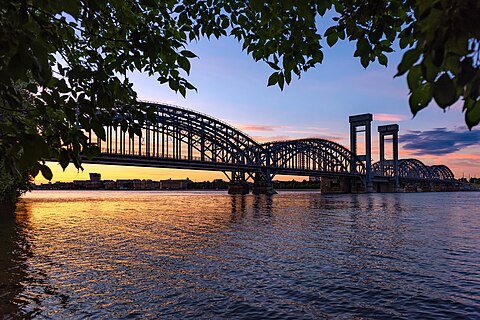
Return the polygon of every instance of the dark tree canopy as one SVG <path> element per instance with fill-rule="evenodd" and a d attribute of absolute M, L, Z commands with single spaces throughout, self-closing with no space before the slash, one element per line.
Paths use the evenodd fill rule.
<path fill-rule="evenodd" d="M 480 122 L 480 22 L 480 2 L 476 0 L 389 1 L 383 0 L 286 0 L 267 1 L 189 0 L 66 0 L 60 1 L 38 0 L 0 1 L 0 144 L 1 166 L 13 175 L 28 171 L 35 177 L 40 171 L 46 179 L 51 179 L 52 175 L 44 160 L 56 158 L 64 169 L 71 163 L 81 169 L 80 154 L 92 157 L 99 152 L 97 147 L 89 144 L 81 129 L 92 129 L 101 138 L 105 137 L 103 126 L 115 124 L 131 134 L 141 135 L 140 127 L 146 120 L 154 121 L 153 112 L 137 102 L 137 97 L 128 78 L 129 72 L 137 70 L 156 77 L 158 81 L 185 96 L 188 90 L 197 90 L 188 80 L 190 61 L 196 55 L 186 49 L 189 42 L 205 37 L 234 36 L 255 60 L 267 63 L 273 70 L 267 85 L 278 85 L 281 89 L 296 76 L 321 63 L 323 59 L 322 48 L 344 40 L 356 42 L 354 55 L 365 68 L 374 61 L 387 66 L 388 55 L 397 44 L 404 52 L 397 76 L 406 75 L 410 93 L 409 104 L 414 115 L 434 100 L 440 108 L 447 108 L 460 99 L 463 103 L 466 124 L 471 128 Z M 325 31 L 318 28 L 318 21 L 328 12 L 335 17 Z"/>

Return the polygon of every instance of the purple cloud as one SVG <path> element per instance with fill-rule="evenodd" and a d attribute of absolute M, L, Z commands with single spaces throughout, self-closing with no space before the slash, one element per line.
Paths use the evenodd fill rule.
<path fill-rule="evenodd" d="M 403 145 L 403 149 L 412 150 L 415 155 L 444 155 L 456 152 L 464 148 L 475 145 L 480 145 L 480 130 L 475 130 L 469 131 L 463 128 L 452 130 L 448 130 L 445 128 L 434 128 L 436 129 L 425 131 L 408 131 L 408 133 L 400 136 L 400 141 Z"/>

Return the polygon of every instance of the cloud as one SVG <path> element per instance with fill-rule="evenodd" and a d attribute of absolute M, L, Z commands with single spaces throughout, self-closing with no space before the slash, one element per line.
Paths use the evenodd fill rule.
<path fill-rule="evenodd" d="M 384 122 L 388 122 L 392 121 L 393 122 L 398 121 L 402 121 L 407 120 L 410 118 L 408 116 L 400 114 L 393 114 L 378 113 L 374 114 L 374 120 Z"/>
<path fill-rule="evenodd" d="M 289 135 L 277 135 L 273 136 L 252 136 L 257 142 L 262 143 L 281 141 L 295 140 L 300 139 L 312 139 L 312 138 L 328 140 L 334 142 L 344 145 L 344 140 L 341 138 L 337 136 L 323 135 L 312 135 L 304 137 L 297 137 Z"/>
<path fill-rule="evenodd" d="M 270 125 L 247 124 L 246 124 L 236 124 L 233 126 L 240 130 L 245 131 L 265 132 L 266 131 L 274 131 L 280 129 L 286 128 L 286 126 Z"/>
<path fill-rule="evenodd" d="M 278 141 L 280 141 L 291 140 L 295 138 L 290 137 L 292 136 L 282 135 L 278 135 L 274 136 L 253 136 L 253 137 L 256 141 L 260 143 L 264 143 Z"/>
<path fill-rule="evenodd" d="M 403 145 L 403 149 L 412 150 L 414 155 L 445 155 L 456 152 L 469 146 L 480 145 L 480 130 L 475 130 L 469 131 L 463 128 L 452 130 L 448 130 L 445 128 L 437 128 L 427 131 L 410 131 L 406 134 L 401 135 L 400 141 Z"/>

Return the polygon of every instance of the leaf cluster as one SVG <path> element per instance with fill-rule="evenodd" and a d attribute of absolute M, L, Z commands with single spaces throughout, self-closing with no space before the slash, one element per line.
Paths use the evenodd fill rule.
<path fill-rule="evenodd" d="M 220 7 L 214 5 L 212 1 L 174 1 L 130 0 L 124 1 L 86 0 L 53 1 L 43 0 L 1 1 L 0 12 L 0 109 L 2 113 L 0 132 L 0 163 L 13 174 L 17 175 L 27 169 L 33 177 L 40 173 L 47 179 L 52 179 L 52 172 L 44 162 L 56 158 L 64 169 L 71 163 L 81 170 L 81 156 L 93 156 L 99 153 L 98 148 L 90 143 L 84 133 L 91 130 L 101 139 L 105 139 L 104 126 L 113 124 L 132 134 L 139 133 L 148 111 L 144 105 L 137 102 L 137 97 L 128 76 L 130 72 L 139 71 L 157 77 L 159 82 L 168 84 L 171 89 L 185 96 L 187 91 L 196 89 L 186 78 L 190 71 L 190 60 L 197 56 L 186 48 L 187 43 L 202 36 L 225 36 L 226 20 L 220 13 Z"/>
<path fill-rule="evenodd" d="M 463 109 L 465 113 L 465 122 L 470 129 L 480 123 L 480 100 L 479 96 L 480 84 L 480 23 L 480 2 L 472 0 L 438 0 L 430 2 L 422 1 L 415 2 L 412 8 L 414 19 L 401 33 L 400 42 L 401 49 L 407 49 L 398 68 L 398 75 L 407 74 L 407 81 L 411 92 L 409 100 L 411 110 L 414 115 L 434 100 L 439 107 L 446 109 L 462 98 L 463 102 Z"/>

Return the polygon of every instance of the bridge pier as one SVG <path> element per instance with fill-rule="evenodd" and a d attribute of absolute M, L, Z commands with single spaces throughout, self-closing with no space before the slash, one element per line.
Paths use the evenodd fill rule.
<path fill-rule="evenodd" d="M 379 137 L 379 143 L 380 157 L 379 166 L 380 174 L 384 176 L 393 175 L 395 182 L 393 187 L 393 191 L 380 191 L 383 192 L 395 192 L 400 188 L 399 179 L 399 161 L 398 140 L 398 136 L 399 128 L 398 124 L 392 124 L 390 125 L 384 125 L 378 127 Z M 392 149 L 393 153 L 393 160 L 388 161 L 385 157 L 385 138 L 391 136 Z M 389 168 L 391 171 L 393 166 L 393 172 L 387 172 Z M 392 165 L 388 165 L 390 162 Z"/>
<path fill-rule="evenodd" d="M 355 155 L 357 159 L 365 163 L 366 176 L 365 178 L 366 192 L 373 192 L 373 184 L 372 179 L 373 177 L 371 163 L 371 123 L 373 120 L 373 115 L 369 113 L 365 114 L 351 116 L 349 117 L 350 127 L 350 148 L 351 152 Z M 364 133 L 364 153 L 359 153 L 357 146 L 358 134 L 361 134 Z M 351 168 L 351 172 L 355 174 L 356 166 L 356 160 L 352 158 Z"/>
<path fill-rule="evenodd" d="M 365 184 L 361 180 L 353 178 L 347 177 L 321 177 L 321 194 L 336 194 L 359 193 L 366 193 Z"/>
<path fill-rule="evenodd" d="M 263 194 L 270 195 L 278 193 L 273 189 L 273 182 L 259 181 L 255 181 L 253 186 L 252 193 L 256 195 Z"/>
<path fill-rule="evenodd" d="M 245 176 L 245 172 L 241 171 L 233 171 L 230 178 L 225 172 L 224 172 L 227 177 L 229 178 L 230 182 L 228 188 L 228 194 L 239 194 L 244 195 L 249 193 L 249 186 L 246 180 Z"/>
<path fill-rule="evenodd" d="M 374 182 L 374 190 L 378 193 L 389 193 L 398 192 L 398 189 L 400 188 L 397 187 L 395 182 L 389 181 L 377 181 L 379 182 Z"/>
<path fill-rule="evenodd" d="M 252 192 L 253 194 L 257 195 L 261 194 L 272 195 L 277 193 L 273 188 L 273 183 L 269 172 L 257 172 L 254 178 L 254 182 Z"/>
<path fill-rule="evenodd" d="M 249 194 L 249 186 L 247 182 L 230 182 L 228 186 L 228 194 L 240 194 L 242 195 Z"/>

